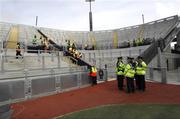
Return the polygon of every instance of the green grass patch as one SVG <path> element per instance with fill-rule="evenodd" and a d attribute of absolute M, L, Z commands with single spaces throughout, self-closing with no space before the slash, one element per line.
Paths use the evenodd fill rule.
<path fill-rule="evenodd" d="M 77 112 L 57 118 L 55 119 L 180 119 L 180 105 L 166 104 L 162 105 L 164 104 L 127 104 L 123 105 L 119 105 L 103 106 L 91 109 L 85 110 L 78 112 Z"/>

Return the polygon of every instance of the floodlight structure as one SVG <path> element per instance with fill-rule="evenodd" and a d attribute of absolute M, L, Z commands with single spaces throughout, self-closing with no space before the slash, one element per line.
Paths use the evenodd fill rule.
<path fill-rule="evenodd" d="M 142 14 L 142 19 L 144 25 L 144 14 Z"/>
<path fill-rule="evenodd" d="M 35 26 L 37 27 L 38 23 L 38 16 L 36 16 Z"/>
<path fill-rule="evenodd" d="M 93 26 L 92 15 L 91 6 L 91 2 L 94 2 L 96 0 L 85 0 L 85 1 L 90 3 L 90 7 L 89 18 L 89 23 L 90 31 L 93 31 Z"/>

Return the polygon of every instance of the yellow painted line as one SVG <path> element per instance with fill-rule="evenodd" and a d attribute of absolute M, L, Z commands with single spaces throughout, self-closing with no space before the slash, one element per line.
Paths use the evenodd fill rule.
<path fill-rule="evenodd" d="M 114 48 L 117 48 L 118 46 L 118 35 L 117 31 L 114 31 L 113 34 L 113 42 Z"/>
<path fill-rule="evenodd" d="M 18 40 L 19 32 L 18 31 L 18 27 L 12 27 L 9 35 L 9 39 L 7 41 L 6 48 L 11 49 L 16 49 L 16 47 Z"/>

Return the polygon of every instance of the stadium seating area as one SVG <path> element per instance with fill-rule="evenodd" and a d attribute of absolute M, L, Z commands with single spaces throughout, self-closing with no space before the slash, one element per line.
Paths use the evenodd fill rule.
<path fill-rule="evenodd" d="M 0 46 L 1 50 L 0 55 L 0 72 L 2 73 L 1 78 L 1 94 L 5 96 L 0 97 L 0 102 L 4 102 L 9 101 L 9 99 L 16 101 L 18 100 L 31 98 L 34 96 L 39 96 L 53 92 L 60 92 L 66 89 L 78 88 L 90 84 L 87 74 L 87 67 L 95 63 L 98 69 L 106 67 L 103 71 L 107 71 L 106 75 L 106 79 L 115 77 L 115 64 L 118 56 L 126 57 L 128 56 L 137 57 L 138 55 L 142 55 L 147 64 L 158 54 L 158 46 L 162 52 L 170 43 L 180 31 L 177 27 L 179 23 L 179 19 L 177 15 L 147 23 L 128 27 L 110 30 L 96 31 L 91 32 L 85 31 L 69 31 L 24 25 L 20 24 L 15 24 L 0 22 Z M 66 40 L 76 44 L 76 48 L 77 53 L 68 49 Z M 22 56 L 16 59 L 16 46 L 19 42 L 20 44 Z M 10 109 L 9 102 L 4 104 L 4 108 L 1 105 L 1 109 L 9 113 L 11 113 Z M 5 79 L 12 79 L 15 81 L 9 80 L 2 81 Z M 10 93 L 14 95 L 10 98 Z M 78 58 L 78 54 L 82 54 Z M 86 67 L 80 67 L 78 66 L 85 66 Z M 166 75 L 161 75 L 162 77 Z"/>
<path fill-rule="evenodd" d="M 104 50 L 104 52 L 109 52 L 105 50 L 116 49 L 120 49 L 114 52 L 112 52 L 110 57 L 117 57 L 115 52 L 122 52 L 123 54 L 122 48 L 128 48 L 129 55 L 136 54 L 135 56 L 140 55 L 138 50 L 140 49 L 136 48 L 137 52 L 133 53 L 134 49 L 132 47 L 142 46 L 146 45 L 149 46 L 153 41 L 157 41 L 163 39 L 168 33 L 170 31 L 174 28 L 178 21 L 178 17 L 177 15 L 147 23 L 128 27 L 118 29 L 110 30 L 96 31 L 92 32 L 84 31 L 69 31 L 53 29 L 38 27 L 31 26 L 19 24 L 14 24 L 1 22 L 0 25 L 1 31 L 0 29 L 1 47 L 6 49 L 6 53 L 10 52 L 7 46 L 15 47 L 16 42 L 20 42 L 21 47 L 25 52 L 30 53 L 38 53 L 37 49 L 38 50 L 43 50 L 39 53 L 49 53 L 52 51 L 64 51 L 67 46 L 67 40 L 76 44 L 76 50 Z M 91 58 L 84 54 L 84 59 L 89 59 L 90 63 L 92 63 Z M 47 49 L 43 47 L 44 42 L 49 45 Z M 36 45 L 33 44 L 33 40 L 36 35 Z M 19 38 L 17 39 L 13 39 L 9 37 L 16 36 Z M 85 54 L 87 51 L 81 51 Z M 51 51 L 45 51 L 50 49 Z M 146 48 L 148 47 L 143 47 Z"/>
<path fill-rule="evenodd" d="M 77 48 L 80 49 L 84 49 L 84 48 L 86 44 L 89 46 L 89 50 L 93 45 L 97 49 L 109 49 L 120 48 L 124 48 L 132 46 L 138 46 L 132 43 L 135 42 L 135 43 L 139 42 L 143 42 L 142 43 L 138 45 L 145 45 L 150 44 L 153 40 L 157 40 L 164 37 L 165 34 L 176 24 L 178 20 L 178 16 L 173 16 L 171 17 L 170 17 L 151 22 L 139 25 L 128 27 L 118 29 L 110 30 L 99 31 L 89 32 L 81 31 L 83 32 L 69 31 L 57 30 L 53 29 L 41 28 L 39 29 L 44 33 L 51 39 L 55 42 L 60 45 L 65 45 L 65 40 L 70 40 L 74 42 L 78 45 Z"/>
<path fill-rule="evenodd" d="M 65 40 L 69 40 L 76 43 L 78 49 L 84 49 L 86 43 L 89 47 L 95 46 L 96 49 L 107 49 L 122 48 L 132 46 L 135 46 L 135 41 L 136 43 L 139 39 L 141 43 L 142 42 L 141 46 L 145 41 L 145 44 L 148 44 L 154 40 L 157 40 L 163 37 L 168 31 L 171 28 L 176 24 L 178 20 L 178 16 L 174 16 L 170 17 L 147 23 L 134 26 L 117 29 L 112 30 L 96 31 L 92 32 L 82 31 L 68 31 L 53 29 L 39 27 L 41 28 L 39 28 L 46 36 L 57 44 L 61 46 L 65 46 L 66 44 Z M 18 27 L 19 29 L 19 42 L 21 42 L 24 46 L 24 44 L 28 45 L 32 45 L 32 40 L 35 34 L 37 37 L 37 39 L 40 39 L 41 35 L 37 30 L 36 27 L 24 25 L 16 24 L 4 23 L 0 23 L 1 33 L 0 38 L 1 36 L 2 41 L 6 42 L 8 40 L 7 36 L 9 31 L 12 26 Z M 38 44 L 42 44 L 40 40 L 37 40 Z M 134 45 L 133 44 L 134 41 Z"/>

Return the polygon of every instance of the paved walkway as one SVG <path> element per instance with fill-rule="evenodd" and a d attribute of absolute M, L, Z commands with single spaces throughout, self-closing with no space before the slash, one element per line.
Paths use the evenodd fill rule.
<path fill-rule="evenodd" d="M 102 105 L 111 104 L 117 104 L 138 103 L 147 103 L 174 104 L 180 104 L 180 86 L 176 85 L 169 85 L 157 83 L 152 83 L 148 82 L 147 84 L 147 88 L 146 92 L 139 92 L 137 91 L 133 94 L 128 94 L 124 92 L 126 91 L 118 91 L 116 81 L 109 81 L 111 82 L 102 83 L 92 87 L 88 87 L 68 92 L 58 94 L 50 96 L 40 98 L 27 101 L 18 103 L 12 105 L 13 110 L 14 108 L 13 119 L 51 119 L 54 117 L 66 114 L 72 112 L 81 110 Z"/>

